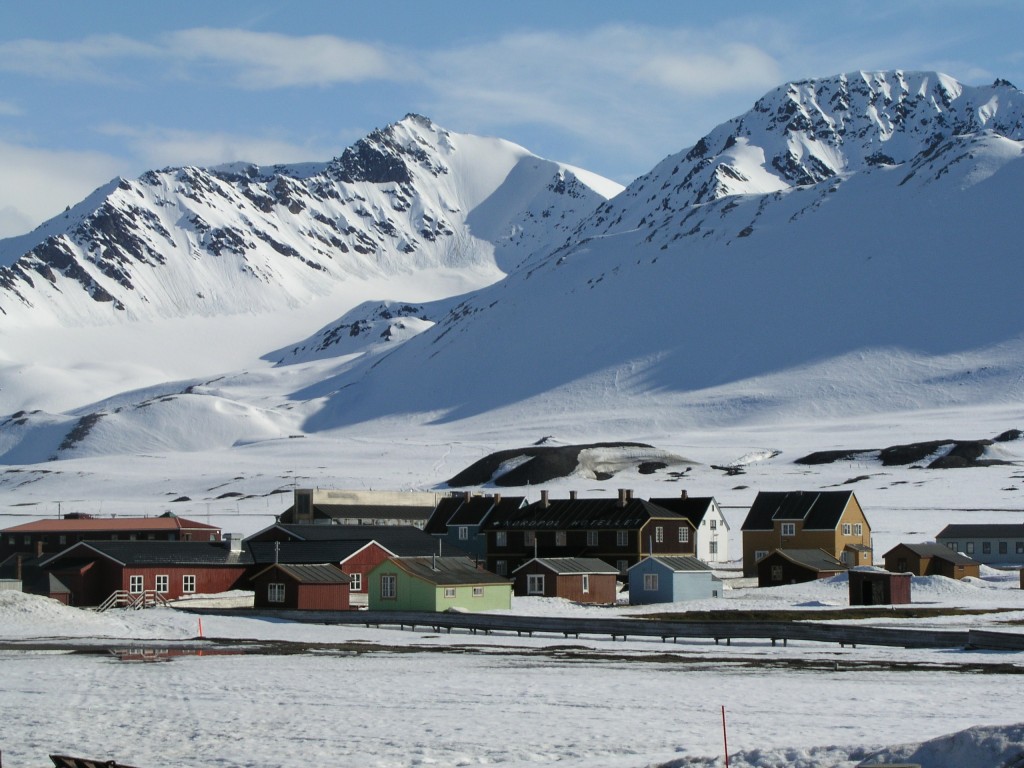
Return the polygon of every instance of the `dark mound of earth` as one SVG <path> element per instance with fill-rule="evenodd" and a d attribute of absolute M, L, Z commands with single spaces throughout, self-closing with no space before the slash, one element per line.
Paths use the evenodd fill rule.
<path fill-rule="evenodd" d="M 653 448 L 649 444 L 622 442 L 618 443 L 601 443 L 561 446 L 532 446 L 495 452 L 477 461 L 446 482 L 449 487 L 481 486 L 490 483 L 502 487 L 510 487 L 540 484 L 570 475 L 578 468 L 580 451 L 595 448 Z M 499 476 L 495 476 L 503 464 L 523 457 L 528 457 L 526 461 Z"/>
<path fill-rule="evenodd" d="M 817 465 L 850 460 L 862 460 L 871 454 L 876 454 L 883 466 L 905 466 L 919 463 L 947 448 L 945 452 L 925 465 L 930 469 L 956 468 L 1014 464 L 1015 462 L 998 459 L 982 459 L 987 447 L 999 442 L 1018 440 L 1024 435 L 1019 429 L 1006 430 L 994 439 L 968 440 L 935 440 L 892 446 L 881 449 L 859 449 L 818 451 L 795 460 L 796 464 Z"/>

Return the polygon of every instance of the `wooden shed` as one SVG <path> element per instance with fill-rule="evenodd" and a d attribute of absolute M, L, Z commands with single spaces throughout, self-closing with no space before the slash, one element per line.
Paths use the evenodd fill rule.
<path fill-rule="evenodd" d="M 849 604 L 862 606 L 879 605 L 911 604 L 911 591 L 912 575 L 908 573 L 895 573 L 874 568 L 856 568 L 849 571 Z"/>
<path fill-rule="evenodd" d="M 777 549 L 757 562 L 758 586 L 763 587 L 805 582 L 832 577 L 847 570 L 847 566 L 826 551 L 819 549 Z"/>
<path fill-rule="evenodd" d="M 533 558 L 514 571 L 514 594 L 518 596 L 538 596 L 562 598 L 580 603 L 611 604 L 616 603 L 618 570 L 602 560 L 595 558 Z"/>
<path fill-rule="evenodd" d="M 278 563 L 269 566 L 251 577 L 254 588 L 254 607 L 272 609 L 342 611 L 350 609 L 349 592 L 349 577 L 339 568 L 331 564 L 287 564 Z"/>
<path fill-rule="evenodd" d="M 713 573 L 710 565 L 695 556 L 674 557 L 647 557 L 629 569 L 629 600 L 631 605 L 658 603 L 668 603 L 722 596 L 722 583 Z"/>
<path fill-rule="evenodd" d="M 920 576 L 940 575 L 955 579 L 961 579 L 967 577 L 980 577 L 980 563 L 965 555 L 955 551 L 944 545 L 936 543 L 905 544 L 901 543 L 883 555 L 886 570 L 899 573 L 908 572 Z"/>

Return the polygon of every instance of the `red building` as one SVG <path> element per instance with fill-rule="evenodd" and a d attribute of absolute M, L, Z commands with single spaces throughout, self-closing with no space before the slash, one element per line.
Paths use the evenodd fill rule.
<path fill-rule="evenodd" d="M 248 589 L 245 577 L 253 561 L 238 539 L 221 542 L 116 541 L 81 542 L 41 561 L 39 565 L 49 576 L 50 596 L 77 606 L 97 606 L 116 592 L 122 591 L 133 597 L 148 593 L 170 601 L 194 594 L 214 594 L 236 589 Z"/>
<path fill-rule="evenodd" d="M 251 578 L 254 589 L 254 607 L 269 609 L 308 610 L 349 610 L 349 577 L 336 566 L 329 564 L 318 564 L 298 565 L 278 563 L 265 568 Z"/>
<path fill-rule="evenodd" d="M 534 558 L 525 563 L 514 572 L 514 594 L 518 596 L 533 596 L 556 597 L 581 603 L 604 604 L 608 605 L 616 603 L 618 570 L 598 558 Z"/>
<path fill-rule="evenodd" d="M 16 552 L 36 556 L 60 552 L 81 541 L 157 541 L 200 542 L 221 541 L 221 529 L 215 526 L 185 519 L 169 513 L 158 517 L 117 517 L 105 518 L 71 515 L 58 519 L 44 519 L 18 525 L 0 531 L 0 562 Z"/>

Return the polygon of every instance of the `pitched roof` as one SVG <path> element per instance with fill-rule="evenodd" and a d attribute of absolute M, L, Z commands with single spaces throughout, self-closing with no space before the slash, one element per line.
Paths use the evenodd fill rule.
<path fill-rule="evenodd" d="M 221 531 L 219 527 L 174 516 L 154 517 L 81 518 L 44 519 L 21 524 L 5 529 L 1 533 L 79 533 L 83 534 L 105 532 L 155 532 L 160 531 L 173 532 L 194 529 L 207 530 L 211 532 Z"/>
<path fill-rule="evenodd" d="M 621 504 L 618 499 L 555 499 L 548 502 L 538 501 L 518 509 L 505 508 L 497 509 L 488 516 L 482 527 L 485 531 L 510 530 L 583 530 L 606 529 L 637 529 L 651 518 L 671 518 L 686 519 L 679 515 L 642 499 L 632 498 Z"/>
<path fill-rule="evenodd" d="M 694 556 L 653 556 L 641 560 L 629 569 L 634 568 L 645 563 L 652 562 L 660 564 L 674 572 L 695 571 L 711 571 L 712 569 L 710 565 Z"/>
<path fill-rule="evenodd" d="M 133 541 L 94 541 L 90 542 L 80 542 L 42 561 L 40 566 L 47 567 L 66 558 L 78 560 L 101 556 L 123 565 L 146 566 L 216 566 L 249 565 L 254 561 L 247 550 L 233 551 L 222 542 Z"/>
<path fill-rule="evenodd" d="M 400 557 L 390 559 L 390 562 L 415 577 L 436 585 L 467 585 L 510 584 L 510 580 L 487 571 L 478 569 L 472 561 L 465 557 Z"/>
<path fill-rule="evenodd" d="M 327 517 L 334 519 L 385 520 L 413 520 L 427 522 L 435 506 L 401 505 L 345 504 L 330 504 L 318 503 L 313 505 L 314 511 Z M 285 513 L 293 512 L 293 507 Z"/>
<path fill-rule="evenodd" d="M 284 564 L 305 564 L 342 563 L 372 543 L 371 539 L 358 539 L 354 540 L 330 541 L 262 541 L 246 542 L 255 564 L 275 563 Z M 393 555 L 398 553 L 389 552 Z"/>
<path fill-rule="evenodd" d="M 689 520 L 695 528 L 699 528 L 706 514 L 714 502 L 714 497 L 680 497 L 649 498 L 651 503 L 680 515 Z"/>
<path fill-rule="evenodd" d="M 532 563 L 536 563 L 557 575 L 580 574 L 609 574 L 618 575 L 618 570 L 599 558 L 580 558 L 569 557 L 565 558 L 533 558 L 517 568 L 513 572 L 521 570 Z"/>
<path fill-rule="evenodd" d="M 433 535 L 444 534 L 451 518 L 457 510 L 465 501 L 463 496 L 459 495 L 455 495 L 442 498 L 435 507 L 429 519 L 424 527 L 424 531 Z"/>
<path fill-rule="evenodd" d="M 986 538 L 999 539 L 1024 539 L 1024 524 L 949 524 L 935 538 L 950 539 Z"/>
<path fill-rule="evenodd" d="M 919 557 L 928 557 L 941 559 L 956 565 L 975 565 L 976 561 L 941 544 L 928 542 L 928 543 L 898 544 L 883 555 L 883 558 L 888 556 L 900 548 L 908 549 Z"/>
<path fill-rule="evenodd" d="M 285 574 L 296 582 L 307 584 L 349 584 L 349 576 L 345 574 L 337 567 L 329 563 L 313 564 L 290 564 L 278 563 L 269 566 L 253 576 L 254 579 L 272 570 L 277 570 Z"/>
<path fill-rule="evenodd" d="M 849 567 L 822 549 L 777 549 L 759 562 L 759 565 L 770 558 L 781 557 L 797 565 L 821 572 L 846 571 Z"/>
<path fill-rule="evenodd" d="M 373 526 L 330 524 L 278 524 L 273 527 L 283 531 L 295 540 L 306 542 L 367 542 L 373 540 L 397 556 L 424 556 L 436 554 L 441 546 L 445 555 L 461 555 L 466 554 L 446 542 L 442 544 L 424 531 L 414 526 Z M 249 542 L 251 546 L 257 542 Z"/>
<path fill-rule="evenodd" d="M 853 491 L 792 491 L 788 492 L 759 492 L 740 530 L 772 530 L 776 521 L 803 521 L 803 530 L 831 530 L 837 526 L 844 510 L 854 496 Z"/>

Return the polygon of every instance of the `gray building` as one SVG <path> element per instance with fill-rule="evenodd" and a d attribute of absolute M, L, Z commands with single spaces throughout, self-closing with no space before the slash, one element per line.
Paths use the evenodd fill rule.
<path fill-rule="evenodd" d="M 936 542 L 956 552 L 963 553 L 977 562 L 990 565 L 1024 565 L 1024 524 L 952 524 L 946 526 L 936 537 Z"/>

